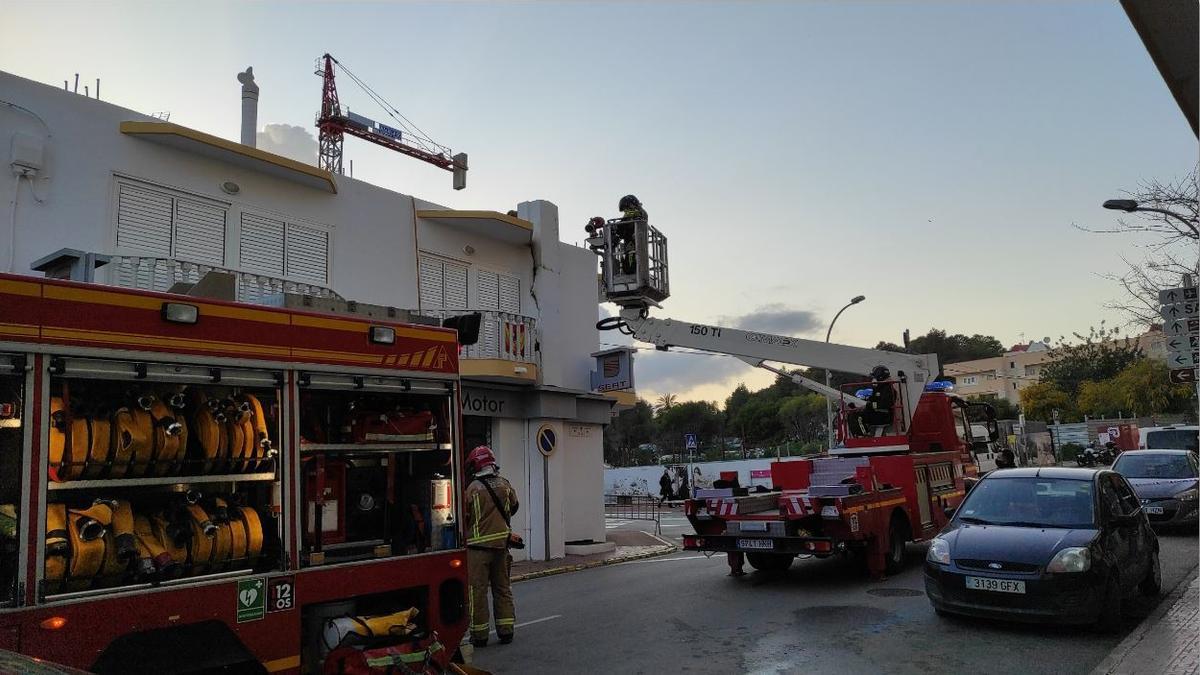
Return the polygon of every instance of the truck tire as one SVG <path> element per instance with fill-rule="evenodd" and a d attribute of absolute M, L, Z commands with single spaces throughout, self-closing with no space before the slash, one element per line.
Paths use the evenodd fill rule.
<path fill-rule="evenodd" d="M 894 575 L 903 570 L 907 557 L 906 545 L 908 538 L 908 525 L 901 513 L 897 512 L 892 516 L 889 528 L 887 546 L 885 553 L 885 572 L 890 575 Z"/>
<path fill-rule="evenodd" d="M 747 560 L 752 567 L 757 570 L 766 572 L 771 571 L 785 571 L 789 569 L 794 559 L 794 554 L 754 553 L 746 553 Z"/>

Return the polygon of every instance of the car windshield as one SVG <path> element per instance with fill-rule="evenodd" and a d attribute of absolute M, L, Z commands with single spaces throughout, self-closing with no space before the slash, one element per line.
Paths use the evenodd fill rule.
<path fill-rule="evenodd" d="M 961 521 L 973 524 L 1008 525 L 1025 527 L 1094 528 L 1093 483 L 1090 479 L 1082 480 L 1027 477 L 996 477 L 983 480 L 972 490 L 956 516 Z"/>
<path fill-rule="evenodd" d="M 1165 449 L 1196 450 L 1200 442 L 1200 434 L 1195 430 L 1173 429 L 1148 432 L 1146 440 L 1146 449 Z"/>
<path fill-rule="evenodd" d="M 1185 454 L 1173 454 L 1155 453 L 1148 451 L 1124 453 L 1112 468 L 1129 479 L 1144 478 L 1176 479 L 1193 478 L 1197 476 L 1197 468 Z"/>

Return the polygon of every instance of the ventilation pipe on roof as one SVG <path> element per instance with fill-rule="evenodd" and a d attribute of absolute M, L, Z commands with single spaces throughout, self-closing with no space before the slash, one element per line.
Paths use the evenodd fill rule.
<path fill-rule="evenodd" d="M 256 147 L 257 111 L 259 88 L 254 81 L 252 67 L 248 67 L 245 71 L 238 74 L 237 78 L 242 84 L 241 140 L 242 144 L 251 147 Z"/>

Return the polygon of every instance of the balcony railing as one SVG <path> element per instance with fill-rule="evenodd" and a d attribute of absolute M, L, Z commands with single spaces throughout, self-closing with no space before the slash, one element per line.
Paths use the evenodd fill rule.
<path fill-rule="evenodd" d="M 172 258 L 140 256 L 113 256 L 110 261 L 112 283 L 121 287 L 155 291 L 166 291 L 177 282 L 196 283 L 208 272 L 213 271 L 233 275 L 236 280 L 238 301 L 262 304 L 270 296 L 286 293 L 293 293 L 325 298 L 342 298 L 328 286 L 290 280 Z"/>
<path fill-rule="evenodd" d="M 463 348 L 462 357 L 470 359 L 498 359 L 518 362 L 537 363 L 536 340 L 536 322 L 534 318 L 492 310 L 424 310 L 422 314 L 440 319 L 452 316 L 478 311 L 482 314 L 479 338 L 478 343 Z"/>

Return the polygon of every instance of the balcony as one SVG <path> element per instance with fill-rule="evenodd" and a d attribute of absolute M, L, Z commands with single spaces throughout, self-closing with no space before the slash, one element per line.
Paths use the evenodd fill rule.
<path fill-rule="evenodd" d="M 317 297 L 340 299 L 339 295 L 327 287 L 315 284 L 250 273 L 216 266 L 171 258 L 140 256 L 112 256 L 109 264 L 111 284 L 123 287 L 151 291 L 166 292 L 177 283 L 195 284 L 208 272 L 219 272 L 233 276 L 236 284 L 236 301 L 263 304 L 268 297 L 284 293 L 293 293 Z"/>
<path fill-rule="evenodd" d="M 477 380 L 513 384 L 532 384 L 537 382 L 539 357 L 536 348 L 536 320 L 530 317 L 490 310 L 426 310 L 422 314 L 439 319 L 475 311 L 482 313 L 479 339 L 476 344 L 460 348 L 460 373 L 462 377 Z"/>

